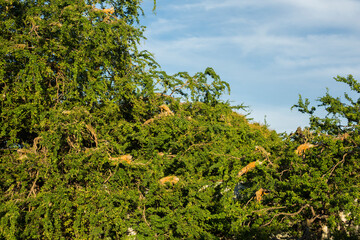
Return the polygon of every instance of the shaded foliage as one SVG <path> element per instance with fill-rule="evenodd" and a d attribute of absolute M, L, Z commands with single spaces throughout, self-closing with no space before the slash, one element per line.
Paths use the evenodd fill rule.
<path fill-rule="evenodd" d="M 251 123 L 234 109 L 244 110 L 245 106 L 232 106 L 220 97 L 230 89 L 210 67 L 192 76 L 184 71 L 171 76 L 162 71 L 149 52 L 137 50 L 144 28 L 139 25 L 139 17 L 142 13 L 139 0 L 119 1 L 62 1 L 2 0 L 0 6 L 1 25 L 0 30 L 0 122 L 0 239 L 82 239 L 86 238 L 131 239 L 157 238 L 164 239 L 268 239 L 284 233 L 294 238 L 312 239 L 321 237 L 320 227 L 327 225 L 335 238 L 355 239 L 359 236 L 355 228 L 359 223 L 359 173 L 359 104 L 346 95 L 349 105 L 328 94 L 319 100 L 332 117 L 320 118 L 314 115 L 316 108 L 309 108 L 309 101 L 300 99 L 297 106 L 301 112 L 312 114 L 310 129 L 301 129 L 290 135 L 280 135 L 257 123 Z M 347 84 L 358 93 L 359 89 L 357 81 L 350 77 L 336 79 Z M 349 119 L 346 126 L 339 125 L 338 117 Z M 341 212 L 347 216 L 347 222 L 341 222 Z"/>

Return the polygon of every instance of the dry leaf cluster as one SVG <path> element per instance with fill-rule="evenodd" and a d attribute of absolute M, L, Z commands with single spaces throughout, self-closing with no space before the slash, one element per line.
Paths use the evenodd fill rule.
<path fill-rule="evenodd" d="M 179 182 L 179 178 L 175 176 L 166 176 L 168 177 L 164 177 L 159 180 L 160 184 L 165 185 L 166 183 L 175 184 Z"/>
<path fill-rule="evenodd" d="M 109 159 L 111 162 L 111 164 L 116 166 L 117 165 L 120 163 L 125 164 L 123 163 L 131 164 L 132 162 L 132 156 L 129 154 L 125 155 L 121 155 L 120 157 L 109 157 Z"/>
<path fill-rule="evenodd" d="M 306 151 L 311 148 L 314 147 L 315 147 L 315 145 L 308 143 L 303 143 L 305 144 L 300 144 L 302 145 L 298 146 L 295 152 L 297 155 L 302 156 L 305 152 Z"/>
<path fill-rule="evenodd" d="M 164 104 L 158 107 L 161 109 L 161 113 L 150 119 L 149 119 L 142 124 L 146 125 L 148 124 L 151 123 L 157 119 L 158 119 L 168 116 L 173 116 L 174 114 L 167 105 Z"/>

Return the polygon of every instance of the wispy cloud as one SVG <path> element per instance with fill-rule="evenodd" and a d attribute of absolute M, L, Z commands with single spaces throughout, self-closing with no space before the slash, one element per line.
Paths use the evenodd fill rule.
<path fill-rule="evenodd" d="M 277 13 L 283 11 L 281 15 L 289 17 L 287 18 L 297 23 L 306 24 L 309 20 L 312 24 L 323 23 L 327 24 L 330 23 L 348 27 L 354 27 L 358 21 L 353 21 L 358 18 L 360 11 L 360 2 L 356 0 L 341 0 L 343 1 L 335 0 L 274 0 L 270 1 L 266 0 L 244 0 L 240 1 L 236 0 L 224 0 L 220 1 L 216 0 L 204 0 L 200 1 L 193 1 L 190 3 L 185 4 L 181 3 L 172 5 L 174 9 L 186 11 L 193 9 L 202 9 L 206 11 L 218 11 L 222 9 L 229 8 L 239 10 L 251 10 L 269 9 L 268 14 L 272 14 L 273 9 L 278 9 Z M 283 22 L 285 24 L 292 22 Z"/>
<path fill-rule="evenodd" d="M 164 69 L 173 72 L 186 70 L 192 73 L 203 70 L 206 66 L 213 66 L 223 79 L 230 82 L 233 90 L 231 98 L 238 103 L 244 102 L 253 108 L 258 117 L 267 115 L 269 121 L 279 121 L 280 117 L 284 118 L 285 110 L 296 102 L 298 93 L 303 93 L 313 100 L 323 94 L 325 88 L 335 86 L 331 78 L 337 75 L 360 75 L 360 24 L 358 17 L 360 13 L 360 2 L 353 0 L 244 0 L 194 0 L 190 1 L 158 0 L 158 16 L 149 21 L 145 47 L 153 53 Z M 335 90 L 341 93 L 345 90 L 336 86 Z M 269 105 L 273 104 L 273 108 L 263 107 L 264 103 Z"/>

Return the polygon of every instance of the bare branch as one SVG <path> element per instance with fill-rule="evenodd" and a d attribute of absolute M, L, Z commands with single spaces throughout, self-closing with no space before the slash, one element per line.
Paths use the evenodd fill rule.
<path fill-rule="evenodd" d="M 304 208 L 309 207 L 309 204 L 307 204 L 303 206 L 296 212 L 294 213 L 287 213 L 283 212 L 275 214 L 269 222 L 261 226 L 262 227 L 264 227 L 270 224 L 271 224 L 272 221 L 277 217 L 282 215 L 287 216 L 294 216 L 300 214 Z"/>
<path fill-rule="evenodd" d="M 112 174 L 111 170 L 109 169 L 110 174 L 107 178 L 103 183 L 105 184 L 107 182 L 109 182 L 107 181 L 111 178 Z"/>
<path fill-rule="evenodd" d="M 346 157 L 348 153 L 345 153 L 343 156 L 342 160 L 340 161 L 334 166 L 332 168 L 330 171 L 330 173 L 328 179 L 329 179 L 335 169 L 339 164 L 344 162 L 345 161 L 345 157 Z M 323 178 L 327 175 L 325 174 L 321 177 Z"/>
<path fill-rule="evenodd" d="M 257 210 L 250 212 L 253 213 L 265 211 L 269 211 L 274 210 L 288 208 L 284 206 L 280 206 L 278 207 L 273 207 L 265 208 L 258 210 Z"/>
<path fill-rule="evenodd" d="M 31 188 L 27 197 L 28 198 L 30 197 L 32 193 L 33 193 L 36 198 L 35 186 L 36 188 L 36 183 L 38 179 L 39 173 L 39 171 L 37 171 L 36 176 Z"/>

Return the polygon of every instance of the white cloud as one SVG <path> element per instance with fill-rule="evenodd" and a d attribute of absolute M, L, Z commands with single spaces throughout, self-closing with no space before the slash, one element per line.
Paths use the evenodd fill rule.
<path fill-rule="evenodd" d="M 248 57 L 264 57 L 269 56 L 273 59 L 269 60 L 268 64 L 277 66 L 277 68 L 288 69 L 292 69 L 308 67 L 313 68 L 328 68 L 332 66 L 338 68 L 342 66 L 357 66 L 360 61 L 360 48 L 352 48 L 360 43 L 358 39 L 354 37 L 335 35 L 325 35 L 297 37 L 283 35 L 279 36 L 259 32 L 252 35 L 236 36 L 231 37 L 227 36 L 193 37 L 175 39 L 162 41 L 160 40 L 152 42 L 149 45 L 153 52 L 165 62 L 173 62 L 176 58 L 176 62 L 182 62 L 191 61 L 197 59 L 195 62 L 200 63 L 200 59 L 204 59 L 219 58 L 211 55 L 215 50 L 219 50 L 224 57 L 221 61 L 232 61 L 235 59 L 239 61 L 246 61 Z"/>
<path fill-rule="evenodd" d="M 183 4 L 175 4 L 172 6 L 174 9 L 183 10 L 187 10 L 196 8 L 200 8 L 205 10 L 208 11 L 213 10 L 217 10 L 223 8 L 237 8 L 258 7 L 264 7 L 269 5 L 273 5 L 273 3 L 269 1 L 257 0 L 244 0 L 240 1 L 236 0 L 224 0 L 220 1 L 216 0 L 204 0 L 200 1 L 191 1 L 191 3 Z"/>
<path fill-rule="evenodd" d="M 351 28 L 351 29 L 359 31 L 360 21 L 358 21 L 358 17 L 360 14 L 360 2 L 356 0 L 281 0 L 241 0 L 224 0 L 220 1 L 216 0 L 204 0 L 200 1 L 192 1 L 188 4 L 176 2 L 172 4 L 172 8 L 182 12 L 191 11 L 195 9 L 201 9 L 205 11 L 221 11 L 225 9 L 231 9 L 239 11 L 239 17 L 246 10 L 251 9 L 254 13 L 257 10 L 264 10 L 268 9 L 268 11 L 262 12 L 263 17 L 271 15 L 275 9 L 281 15 L 273 15 L 273 17 L 269 24 L 273 21 L 275 26 L 295 26 L 310 27 L 331 25 L 333 27 Z M 261 22 L 261 16 L 257 21 Z"/>
<path fill-rule="evenodd" d="M 304 122 L 300 117 L 291 113 L 289 109 L 297 100 L 298 92 L 311 99 L 323 96 L 326 87 L 333 88 L 335 95 L 341 95 L 345 88 L 339 88 L 332 76 L 352 74 L 360 77 L 360 20 L 360 1 L 345 0 L 341 1 L 337 0 L 223 0 L 184 0 L 184 2 L 166 0 L 158 2 L 158 17 L 148 25 L 147 35 L 148 39 L 145 44 L 145 48 L 152 51 L 162 67 L 171 73 L 186 71 L 193 73 L 204 70 L 206 66 L 212 66 L 224 80 L 231 84 L 233 91 L 231 99 L 238 103 L 252 106 L 254 118 L 258 121 L 263 121 L 265 114 L 271 126 L 280 131 L 294 128 L 298 120 Z M 164 4 L 163 13 L 160 5 Z"/>
<path fill-rule="evenodd" d="M 346 19 L 357 17 L 360 9 L 360 5 L 359 1 L 349 0 L 340 0 L 342 1 L 336 0 L 276 0 L 277 3 L 286 5 L 290 6 L 297 11 L 309 16 L 314 17 L 320 19 L 328 20 L 333 19 L 342 20 L 338 17 L 342 17 Z"/>
<path fill-rule="evenodd" d="M 166 34 L 170 32 L 178 31 L 182 31 L 186 29 L 186 25 L 179 22 L 176 22 L 170 19 L 161 18 L 157 18 L 157 20 L 151 24 L 150 28 L 147 31 L 147 35 L 155 36 L 163 34 Z"/>

